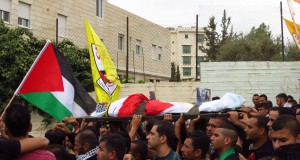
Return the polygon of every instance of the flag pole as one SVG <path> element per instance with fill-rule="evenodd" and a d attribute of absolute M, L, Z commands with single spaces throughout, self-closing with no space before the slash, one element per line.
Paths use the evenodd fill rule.
<path fill-rule="evenodd" d="M 2 114 L 1 115 L 0 119 L 2 119 L 8 107 L 9 107 L 16 95 L 18 95 L 18 93 L 20 89 L 23 85 L 29 75 L 40 58 L 42 54 L 47 47 L 51 42 L 52 41 L 48 40 L 47 41 L 43 48 L 40 52 L 39 54 L 31 66 L 29 70 L 24 77 L 22 81 L 18 87 L 15 91 L 12 97 L 7 105 L 4 110 Z"/>
<path fill-rule="evenodd" d="M 2 120 L 3 117 L 7 109 L 10 105 L 14 99 L 16 95 L 17 94 L 13 94 L 12 98 L 9 100 L 9 102 L 5 108 L 2 114 L 1 115 L 0 119 Z"/>

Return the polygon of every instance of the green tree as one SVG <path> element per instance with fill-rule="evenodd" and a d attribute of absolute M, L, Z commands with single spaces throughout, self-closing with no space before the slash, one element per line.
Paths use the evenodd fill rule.
<path fill-rule="evenodd" d="M 231 33 L 229 36 L 228 32 L 228 28 L 230 25 L 231 21 L 231 17 L 227 17 L 227 14 L 225 9 L 223 12 L 222 22 L 221 20 L 221 25 L 220 25 L 222 29 L 221 30 L 221 36 L 220 45 L 221 45 L 228 39 L 231 34 L 232 36 L 233 30 L 233 28 L 231 28 L 231 32 L 229 33 Z"/>
<path fill-rule="evenodd" d="M 171 77 L 170 82 L 175 82 L 176 80 L 176 69 L 175 64 L 173 61 L 171 64 Z"/>
<path fill-rule="evenodd" d="M 253 27 L 249 33 L 244 36 L 243 34 L 237 35 L 233 38 L 225 42 L 220 48 L 220 53 L 217 58 L 218 61 L 265 61 L 278 60 L 278 58 L 277 58 L 280 53 L 280 49 L 281 43 L 280 38 L 274 38 L 271 33 L 268 26 L 263 23 L 257 28 Z"/>
<path fill-rule="evenodd" d="M 293 40 L 292 42 L 289 41 L 285 47 L 285 55 L 286 53 L 285 60 L 288 61 L 300 61 L 300 52 Z"/>
<path fill-rule="evenodd" d="M 205 27 L 204 30 L 206 36 L 205 37 L 206 45 L 205 47 L 201 47 L 201 51 L 207 54 L 209 60 L 214 61 L 216 60 L 217 55 L 219 51 L 219 35 L 216 30 L 216 27 L 217 25 L 215 21 L 215 17 L 214 16 L 209 19 L 209 23 L 208 27 Z"/>
<path fill-rule="evenodd" d="M 180 74 L 179 65 L 177 65 L 176 78 L 176 82 L 180 82 Z"/>

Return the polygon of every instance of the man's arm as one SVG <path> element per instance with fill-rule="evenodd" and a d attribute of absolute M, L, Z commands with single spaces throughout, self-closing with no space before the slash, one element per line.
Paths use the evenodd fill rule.
<path fill-rule="evenodd" d="M 20 152 L 23 153 L 30 152 L 35 150 L 44 148 L 48 146 L 49 142 L 49 140 L 47 138 L 43 137 L 37 137 L 35 138 L 27 138 L 20 140 L 20 147 L 21 145 Z"/>

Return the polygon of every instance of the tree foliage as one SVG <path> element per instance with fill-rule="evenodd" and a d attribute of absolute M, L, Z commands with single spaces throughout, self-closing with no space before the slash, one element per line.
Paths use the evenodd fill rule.
<path fill-rule="evenodd" d="M 228 27 L 230 26 L 231 21 L 231 17 L 227 17 L 227 13 L 225 9 L 223 12 L 223 14 L 222 21 L 220 27 L 221 25 L 221 36 L 220 45 L 222 45 L 231 35 L 232 37 L 233 32 L 233 28 L 231 28 L 231 31 L 229 35 L 228 31 Z"/>
<path fill-rule="evenodd" d="M 175 82 L 176 80 L 176 69 L 175 64 L 173 61 L 171 64 L 171 77 L 170 82 Z"/>
<path fill-rule="evenodd" d="M 219 44 L 220 40 L 219 39 L 219 35 L 216 29 L 217 23 L 216 25 L 215 18 L 214 16 L 209 19 L 209 23 L 208 27 L 205 27 L 204 30 L 206 36 L 205 37 L 206 45 L 204 48 L 202 45 L 201 50 L 201 51 L 207 54 L 209 60 L 213 61 L 216 60 L 217 55 L 219 51 Z"/>
<path fill-rule="evenodd" d="M 281 42 L 280 38 L 274 38 L 271 33 L 268 26 L 263 23 L 257 28 L 253 27 L 249 33 L 245 35 L 241 34 L 232 39 L 227 40 L 220 48 L 220 52 L 218 57 L 217 58 L 218 61 L 264 61 L 281 60 L 277 58 L 280 53 L 280 50 Z"/>
<path fill-rule="evenodd" d="M 45 40 L 41 40 L 35 37 L 31 31 L 25 28 L 8 28 L 1 20 L 0 25 L 0 78 L 1 82 L 0 91 L 0 103 L 2 104 L 8 101 L 21 82 L 23 78 L 27 72 L 40 51 L 43 47 L 46 42 Z M 67 40 L 64 40 L 57 45 L 59 50 L 63 53 L 71 65 L 73 69 L 74 75 L 78 78 L 81 83 L 87 90 L 91 91 L 93 88 L 90 65 L 89 56 L 87 49 L 82 49 L 77 47 L 71 42 Z"/>

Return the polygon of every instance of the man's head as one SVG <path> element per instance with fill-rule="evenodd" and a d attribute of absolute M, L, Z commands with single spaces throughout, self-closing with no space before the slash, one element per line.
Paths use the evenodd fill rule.
<path fill-rule="evenodd" d="M 300 104 L 298 104 L 295 106 L 296 112 L 296 117 L 299 123 L 300 123 Z"/>
<path fill-rule="evenodd" d="M 182 157 L 186 160 L 204 159 L 209 147 L 210 141 L 209 137 L 202 131 L 195 131 L 188 135 L 188 136 L 185 140 L 183 145 L 181 149 L 182 153 Z"/>
<path fill-rule="evenodd" d="M 253 103 L 256 107 L 259 103 L 260 96 L 258 94 L 254 94 L 252 100 Z"/>
<path fill-rule="evenodd" d="M 4 122 L 6 126 L 5 128 L 6 130 L 7 135 L 11 138 L 24 138 L 28 136 L 28 132 L 30 132 L 32 128 L 32 126 L 30 120 L 31 118 L 30 113 L 27 107 L 25 106 L 20 105 L 16 104 L 12 104 L 12 105 L 8 107 L 5 113 Z"/>
<path fill-rule="evenodd" d="M 238 139 L 238 135 L 235 127 L 228 123 L 223 123 L 222 125 L 217 128 L 216 129 L 212 137 L 211 138 L 211 145 L 212 149 L 216 150 L 218 153 L 219 155 L 221 151 L 222 152 L 223 152 L 229 149 L 234 147 L 236 144 Z"/>
<path fill-rule="evenodd" d="M 129 153 L 133 156 L 135 160 L 145 160 L 147 157 L 148 149 L 147 145 L 144 141 L 140 140 L 133 140 L 131 143 L 131 147 Z"/>
<path fill-rule="evenodd" d="M 273 145 L 274 149 L 279 148 L 279 147 L 284 145 L 293 144 L 299 142 L 300 138 L 300 127 L 298 122 L 296 118 L 290 115 L 281 115 L 276 119 L 272 125 L 272 131 L 270 135 Z"/>
<path fill-rule="evenodd" d="M 125 139 L 125 138 L 118 134 L 112 133 L 107 135 L 106 135 L 101 138 L 99 143 L 99 147 L 97 151 L 97 159 L 100 160 L 122 160 L 124 156 L 126 148 Z"/>
<path fill-rule="evenodd" d="M 260 115 L 265 116 L 267 116 L 269 113 L 269 111 L 271 107 L 269 103 L 260 103 L 257 107 L 257 109 Z"/>
<path fill-rule="evenodd" d="M 224 123 L 227 119 L 224 116 L 216 114 L 216 115 L 211 116 L 206 127 L 206 132 L 209 138 L 212 136 L 216 128 L 220 126 L 223 121 Z"/>
<path fill-rule="evenodd" d="M 266 137 L 268 133 L 268 129 L 267 125 L 268 121 L 268 118 L 260 115 L 256 116 L 254 116 L 249 119 L 246 123 L 246 128 L 244 130 L 246 135 L 246 139 L 251 141 L 254 142 L 258 141 L 260 138 L 264 138 Z"/>
<path fill-rule="evenodd" d="M 49 140 L 49 145 L 52 144 L 61 144 L 61 146 L 64 142 L 66 135 L 66 133 L 61 130 L 57 129 L 50 129 L 45 133 L 45 137 Z"/>
<path fill-rule="evenodd" d="M 157 121 L 153 126 L 150 132 L 146 138 L 147 138 L 148 144 L 148 148 L 151 149 L 155 150 L 159 150 L 161 146 L 166 145 L 170 148 L 176 148 L 178 139 L 176 138 L 175 133 L 174 127 L 170 122 L 164 121 Z"/>
<path fill-rule="evenodd" d="M 272 160 L 299 160 L 300 158 L 300 154 L 299 149 L 300 151 L 300 144 L 289 144 L 291 145 L 286 145 L 282 146 L 275 150 L 274 154 L 273 155 Z"/>
<path fill-rule="evenodd" d="M 277 95 L 276 98 L 276 103 L 278 106 L 279 107 L 284 107 L 284 106 L 288 99 L 286 94 L 285 93 L 281 93 Z"/>
<path fill-rule="evenodd" d="M 88 128 L 77 133 L 76 137 L 75 138 L 75 143 L 74 150 L 76 154 L 76 155 L 80 155 L 84 154 L 93 149 L 97 147 L 97 141 L 98 141 L 96 136 L 93 131 L 89 130 Z"/>
<path fill-rule="evenodd" d="M 268 102 L 268 98 L 265 94 L 261 94 L 259 97 L 259 103 L 267 103 Z"/>
<path fill-rule="evenodd" d="M 292 108 L 286 107 L 273 107 L 270 109 L 269 116 L 269 123 L 268 121 L 267 125 L 270 131 L 271 129 L 272 131 L 272 125 L 275 120 L 281 115 L 285 115 L 286 114 L 290 115 L 295 116 L 295 112 Z"/>

